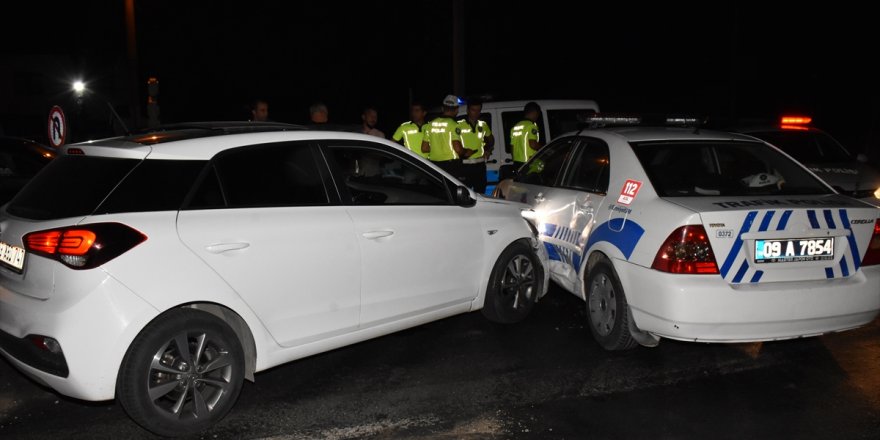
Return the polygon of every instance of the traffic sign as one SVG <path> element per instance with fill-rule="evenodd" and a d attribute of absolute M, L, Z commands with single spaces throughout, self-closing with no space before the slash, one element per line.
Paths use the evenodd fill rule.
<path fill-rule="evenodd" d="M 57 148 L 64 144 L 67 136 L 67 124 L 63 110 L 58 106 L 53 106 L 49 113 L 48 122 L 48 135 L 49 143 L 52 147 Z"/>

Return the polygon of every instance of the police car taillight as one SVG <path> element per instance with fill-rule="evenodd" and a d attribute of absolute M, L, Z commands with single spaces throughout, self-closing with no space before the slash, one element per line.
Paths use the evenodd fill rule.
<path fill-rule="evenodd" d="M 880 218 L 875 221 L 874 231 L 866 253 L 862 262 L 862 266 L 875 265 L 880 264 Z"/>
<path fill-rule="evenodd" d="M 684 274 L 719 274 L 715 257 L 705 230 L 702 225 L 687 225 L 679 228 L 672 232 L 659 249 L 652 265 L 653 269 L 669 273 Z"/>

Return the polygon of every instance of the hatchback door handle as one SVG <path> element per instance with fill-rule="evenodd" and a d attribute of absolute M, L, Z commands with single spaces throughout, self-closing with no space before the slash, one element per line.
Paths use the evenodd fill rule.
<path fill-rule="evenodd" d="M 245 242 L 233 242 L 231 243 L 218 243 L 206 246 L 206 250 L 212 253 L 219 254 L 224 252 L 244 249 L 250 246 L 250 244 Z"/>
<path fill-rule="evenodd" d="M 390 230 L 378 230 L 376 231 L 371 231 L 365 232 L 361 235 L 365 238 L 373 240 L 381 238 L 390 236 L 394 234 L 394 231 Z"/>
<path fill-rule="evenodd" d="M 538 193 L 534 198 L 535 202 L 541 203 L 542 202 L 545 200 L 544 194 L 542 193 Z"/>

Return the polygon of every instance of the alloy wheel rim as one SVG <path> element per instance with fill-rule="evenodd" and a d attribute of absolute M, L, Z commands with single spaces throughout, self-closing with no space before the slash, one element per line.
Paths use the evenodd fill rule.
<path fill-rule="evenodd" d="M 501 280 L 501 293 L 509 307 L 515 310 L 525 306 L 528 301 L 532 301 L 535 290 L 535 272 L 534 267 L 530 259 L 523 255 L 517 255 L 508 262 Z"/>
<path fill-rule="evenodd" d="M 206 332 L 184 332 L 179 333 L 169 340 L 154 354 L 149 368 L 147 390 L 150 400 L 159 411 L 174 419 L 202 419 L 210 415 L 222 400 L 229 396 L 234 385 L 232 381 L 233 374 L 232 357 L 223 343 Z"/>

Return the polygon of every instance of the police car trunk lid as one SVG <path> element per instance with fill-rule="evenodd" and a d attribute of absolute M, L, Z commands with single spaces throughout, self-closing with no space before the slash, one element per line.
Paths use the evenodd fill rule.
<path fill-rule="evenodd" d="M 730 284 L 750 284 L 792 281 L 827 280 L 852 276 L 858 271 L 872 236 L 879 209 L 841 195 L 818 196 L 716 197 L 665 198 L 669 201 L 699 213 L 711 244 L 721 276 Z"/>

